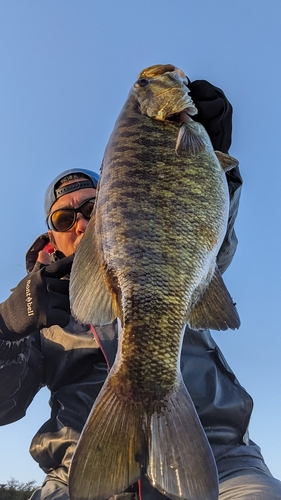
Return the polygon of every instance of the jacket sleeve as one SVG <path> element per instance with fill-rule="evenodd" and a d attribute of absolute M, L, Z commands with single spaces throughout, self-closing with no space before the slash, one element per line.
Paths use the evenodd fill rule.
<path fill-rule="evenodd" d="M 18 420 L 24 416 L 27 408 L 38 391 L 44 385 L 44 359 L 40 349 L 40 334 L 38 331 L 34 336 L 23 338 L 17 341 L 10 341 L 0 340 L 0 425 L 4 425 Z"/>
<path fill-rule="evenodd" d="M 228 223 L 227 230 L 223 243 L 220 249 L 217 257 L 217 261 L 218 267 L 221 273 L 224 273 L 230 264 L 234 256 L 237 246 L 238 242 L 235 231 L 234 226 L 235 221 L 238 213 L 239 203 L 241 193 L 242 185 L 242 178 L 238 167 L 237 167 L 226 173 L 227 180 L 229 189 L 230 203 Z"/>

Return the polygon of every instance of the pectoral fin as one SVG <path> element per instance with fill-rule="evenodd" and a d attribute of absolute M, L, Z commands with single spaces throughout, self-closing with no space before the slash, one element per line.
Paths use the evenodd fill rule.
<path fill-rule="evenodd" d="M 214 151 L 224 171 L 225 172 L 226 172 L 238 166 L 239 164 L 238 160 L 231 156 L 227 154 L 223 153 L 219 151 Z"/>
<path fill-rule="evenodd" d="M 229 328 L 234 329 L 239 328 L 240 324 L 240 319 L 232 299 L 224 283 L 218 268 L 216 268 L 211 282 L 199 300 L 195 304 L 192 309 L 189 317 L 187 321 L 189 325 L 192 329 L 202 329 L 225 330 Z"/>
<path fill-rule="evenodd" d="M 78 247 L 74 260 L 71 272 L 70 281 L 70 290 L 69 292 L 71 309 L 73 316 L 83 323 L 97 325 L 105 325 L 110 323 L 118 316 L 118 306 L 116 296 L 110 290 L 106 282 L 105 277 L 102 271 L 103 267 L 102 254 L 97 248 L 95 236 L 95 218 L 92 217 L 85 233 Z"/>
<path fill-rule="evenodd" d="M 175 150 L 177 155 L 182 156 L 193 154 L 196 154 L 203 150 L 205 146 L 204 142 L 201 137 L 193 128 L 189 126 L 188 122 L 181 125 L 178 135 Z"/>

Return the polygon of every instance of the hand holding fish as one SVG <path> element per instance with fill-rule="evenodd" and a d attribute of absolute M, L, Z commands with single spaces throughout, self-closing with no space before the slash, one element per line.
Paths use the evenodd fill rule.
<path fill-rule="evenodd" d="M 194 116 L 194 120 L 200 122 L 207 131 L 212 143 L 214 150 L 218 150 L 224 153 L 228 152 L 231 144 L 232 124 L 232 107 L 222 90 L 205 80 L 196 80 L 193 82 L 188 81 L 188 87 L 190 90 L 190 95 L 195 104 L 198 111 L 198 114 Z"/>

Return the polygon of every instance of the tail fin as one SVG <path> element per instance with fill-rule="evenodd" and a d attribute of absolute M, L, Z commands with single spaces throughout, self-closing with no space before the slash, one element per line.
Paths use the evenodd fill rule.
<path fill-rule="evenodd" d="M 114 388 L 116 380 L 112 383 L 113 376 L 109 376 L 89 417 L 77 446 L 70 470 L 69 487 L 71 500 L 104 500 L 124 490 L 139 479 L 147 464 L 147 475 L 152 485 L 173 500 L 218 500 L 218 487 L 217 472 L 212 453 L 190 397 L 182 381 L 168 401 L 151 404 L 152 415 L 145 413 L 143 405 L 122 399 L 115 394 Z"/>
<path fill-rule="evenodd" d="M 105 500 L 115 494 L 122 492 L 140 478 L 142 468 L 145 464 L 146 444 L 142 421 L 143 415 L 142 406 L 118 398 L 111 383 L 113 377 L 109 376 L 88 418 L 74 454 L 70 470 L 69 484 L 70 500 Z"/>
<path fill-rule="evenodd" d="M 182 381 L 160 413 L 154 413 L 151 418 L 150 425 L 150 433 L 151 439 L 148 451 L 149 463 L 147 470 L 147 475 L 152 485 L 161 492 L 173 500 L 218 500 L 218 483 L 217 470 L 212 452 L 187 389 Z"/>

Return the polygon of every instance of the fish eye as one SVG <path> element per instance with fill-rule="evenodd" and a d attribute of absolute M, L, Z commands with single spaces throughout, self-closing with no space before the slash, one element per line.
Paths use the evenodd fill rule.
<path fill-rule="evenodd" d="M 141 87 L 145 87 L 149 82 L 150 81 L 144 78 L 141 78 L 137 80 L 136 85 Z"/>

